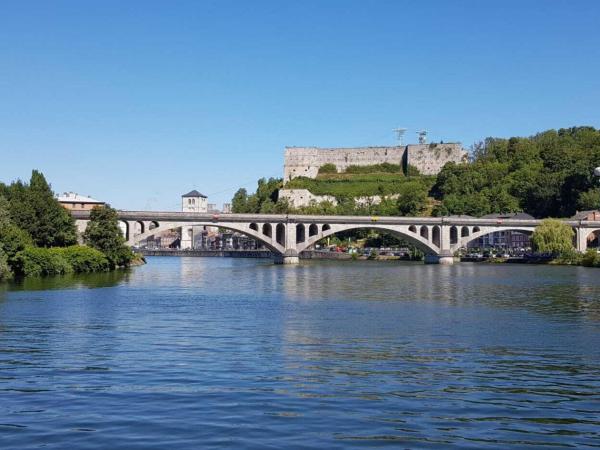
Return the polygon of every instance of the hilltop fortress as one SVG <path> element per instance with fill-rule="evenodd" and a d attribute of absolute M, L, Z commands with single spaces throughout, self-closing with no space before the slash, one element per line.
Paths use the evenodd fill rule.
<path fill-rule="evenodd" d="M 316 178 L 320 167 L 326 164 L 334 164 L 339 172 L 343 172 L 348 166 L 364 166 L 388 163 L 400 165 L 405 169 L 409 166 L 416 168 L 422 175 L 436 175 L 447 162 L 463 163 L 467 161 L 467 153 L 459 143 L 422 143 L 403 146 L 387 146 L 340 148 L 297 147 L 286 147 L 285 151 L 284 172 L 284 182 L 299 177 Z"/>

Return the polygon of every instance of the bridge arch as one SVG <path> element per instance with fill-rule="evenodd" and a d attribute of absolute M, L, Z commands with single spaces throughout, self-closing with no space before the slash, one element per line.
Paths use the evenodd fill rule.
<path fill-rule="evenodd" d="M 588 232 L 586 236 L 586 248 L 600 248 L 600 228 L 598 229 L 592 229 L 588 230 Z"/>
<path fill-rule="evenodd" d="M 505 227 L 501 228 L 495 227 L 474 227 L 473 233 L 467 236 L 460 238 L 456 244 L 451 245 L 451 248 L 454 252 L 460 248 L 466 248 L 469 243 L 482 237 L 495 232 L 506 232 L 515 231 L 526 234 L 531 235 L 535 229 L 535 227 Z"/>
<path fill-rule="evenodd" d="M 439 254 L 440 248 L 419 235 L 416 235 L 409 231 L 408 226 L 381 225 L 375 224 L 337 225 L 330 226 L 327 230 L 323 225 L 323 231 L 317 235 L 309 237 L 304 243 L 296 245 L 298 253 L 310 249 L 319 241 L 340 232 L 362 229 L 373 229 L 387 232 L 399 238 L 404 240 L 413 245 L 426 254 L 433 255 Z"/>
<path fill-rule="evenodd" d="M 134 236 L 133 239 L 129 239 L 130 243 L 136 244 L 155 235 L 172 229 L 179 228 L 203 226 L 212 227 L 217 227 L 241 233 L 264 244 L 270 250 L 276 254 L 283 254 L 285 250 L 282 244 L 277 243 L 269 236 L 262 234 L 256 230 L 250 228 L 250 225 L 246 226 L 242 223 L 230 223 L 208 222 L 167 222 L 161 224 L 157 227 L 146 231 L 145 233 Z M 270 224 L 264 224 L 270 227 Z"/>

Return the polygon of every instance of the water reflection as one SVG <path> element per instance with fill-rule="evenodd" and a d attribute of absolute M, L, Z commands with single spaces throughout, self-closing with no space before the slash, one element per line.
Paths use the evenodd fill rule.
<path fill-rule="evenodd" d="M 144 448 L 234 447 L 239 448 L 371 448 L 386 444 L 404 448 L 474 448 L 591 447 L 598 442 L 600 425 L 600 324 L 599 318 L 600 278 L 597 271 L 579 268 L 462 264 L 450 267 L 388 262 L 309 262 L 296 267 L 275 266 L 266 261 L 213 258 L 149 258 L 149 265 L 131 271 L 96 276 L 51 278 L 9 285 L 0 304 L 0 429 L 5 448 Z"/>
<path fill-rule="evenodd" d="M 17 291 L 38 291 L 60 289 L 101 288 L 115 286 L 129 279 L 133 269 L 117 270 L 109 272 L 104 272 L 85 274 L 68 274 L 56 276 L 40 277 L 31 277 L 18 279 L 5 283 L 5 289 Z"/>

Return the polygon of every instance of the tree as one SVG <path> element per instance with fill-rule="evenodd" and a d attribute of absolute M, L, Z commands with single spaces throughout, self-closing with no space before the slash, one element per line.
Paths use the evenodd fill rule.
<path fill-rule="evenodd" d="M 3 195 L 0 195 L 0 226 L 6 224 L 10 222 L 10 209 L 9 211 L 10 206 L 9 203 Z"/>
<path fill-rule="evenodd" d="M 90 220 L 84 233 L 83 237 L 86 244 L 102 252 L 108 259 L 112 267 L 128 266 L 133 258 L 133 254 L 129 248 L 125 245 L 125 240 L 119 227 L 118 220 L 117 211 L 109 206 L 95 206 L 90 213 Z"/>
<path fill-rule="evenodd" d="M 577 205 L 578 210 L 591 210 L 600 208 L 600 189 L 596 188 L 580 193 L 578 198 Z"/>
<path fill-rule="evenodd" d="M 574 231 L 568 224 L 556 219 L 545 219 L 536 228 L 531 238 L 532 247 L 536 251 L 542 253 L 549 253 L 556 256 L 566 255 L 573 252 L 573 243 Z"/>
<path fill-rule="evenodd" d="M 234 195 L 232 199 L 232 213 L 244 213 L 248 212 L 247 209 L 248 197 L 247 192 L 245 188 L 239 188 Z"/>
<path fill-rule="evenodd" d="M 33 169 L 29 186 L 18 181 L 10 186 L 10 211 L 12 221 L 20 228 L 28 233 L 32 238 L 35 244 L 42 247 L 65 246 L 75 244 L 77 240 L 76 231 L 74 220 L 69 213 L 54 197 L 52 190 L 41 172 Z"/>
<path fill-rule="evenodd" d="M 427 191 L 421 183 L 414 181 L 416 182 L 408 182 L 402 185 L 398 195 L 397 206 L 398 212 L 403 216 L 418 216 L 424 211 L 427 205 Z"/>

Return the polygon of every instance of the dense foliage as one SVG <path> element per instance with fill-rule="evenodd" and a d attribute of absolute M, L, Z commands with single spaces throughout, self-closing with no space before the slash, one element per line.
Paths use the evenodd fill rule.
<path fill-rule="evenodd" d="M 574 249 L 573 245 L 574 231 L 571 226 L 557 219 L 544 219 L 541 224 L 537 226 L 531 237 L 531 243 L 534 251 L 541 253 L 545 253 L 558 256 L 572 253 Z"/>
<path fill-rule="evenodd" d="M 133 256 L 131 250 L 124 246 L 114 210 L 107 208 L 109 218 L 104 214 L 96 214 L 90 234 L 90 244 L 94 242 L 94 249 L 90 246 L 73 245 L 76 241 L 75 226 L 70 214 L 56 200 L 41 172 L 33 171 L 30 183 L 26 184 L 18 181 L 7 186 L 0 183 L 0 280 L 10 278 L 14 275 L 21 276 L 33 276 L 102 271 L 118 266 L 128 265 Z"/>
<path fill-rule="evenodd" d="M 600 267 L 600 253 L 595 249 L 590 249 L 583 255 L 581 263 L 583 266 L 590 267 Z"/>
<path fill-rule="evenodd" d="M 95 206 L 90 213 L 90 220 L 83 235 L 84 241 L 87 245 L 102 252 L 107 258 L 111 267 L 120 267 L 129 265 L 134 256 L 131 250 L 125 244 L 125 240 L 119 227 L 117 214 L 116 210 L 108 206 Z"/>
<path fill-rule="evenodd" d="M 31 174 L 30 184 L 26 184 L 20 181 L 16 181 L 9 185 L 0 184 L 0 195 L 5 197 L 8 203 L 8 215 L 13 224 L 31 236 L 36 246 L 47 247 L 72 245 L 76 243 L 76 232 L 74 221 L 69 213 L 57 202 L 49 185 L 41 173 L 35 170 Z"/>
<path fill-rule="evenodd" d="M 255 194 L 248 194 L 247 190 L 243 188 L 239 189 L 235 194 L 232 200 L 232 212 L 237 213 L 285 213 L 288 209 L 287 203 L 277 202 L 278 198 L 278 191 L 283 185 L 282 179 L 278 178 L 268 178 L 270 179 L 260 178 Z"/>
<path fill-rule="evenodd" d="M 590 127 L 576 127 L 567 129 L 550 130 L 531 137 L 503 139 L 489 138 L 474 148 L 472 163 L 460 165 L 448 163 L 439 174 L 432 193 L 442 203 L 434 212 L 439 215 L 464 214 L 479 216 L 489 213 L 524 211 L 536 217 L 571 217 L 577 210 L 596 209 L 600 206 L 600 192 L 597 181 L 593 175 L 594 168 L 600 165 L 600 131 Z"/>

